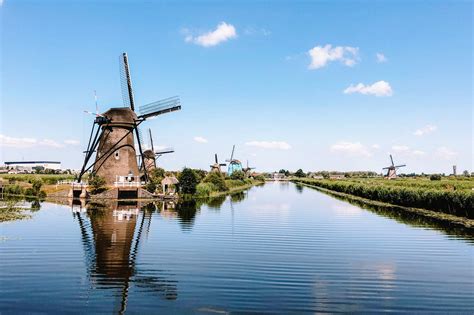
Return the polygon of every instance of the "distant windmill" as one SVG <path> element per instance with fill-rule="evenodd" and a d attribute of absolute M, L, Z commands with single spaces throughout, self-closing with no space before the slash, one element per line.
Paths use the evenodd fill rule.
<path fill-rule="evenodd" d="M 156 168 L 156 160 L 161 156 L 165 154 L 173 153 L 174 149 L 170 148 L 166 148 L 162 150 L 155 151 L 154 146 L 152 132 L 150 127 L 148 130 L 149 131 L 150 149 L 148 149 L 143 152 L 144 162 L 140 168 L 141 170 L 143 169 L 143 165 L 145 165 L 146 171 L 148 174 L 152 169 Z"/>
<path fill-rule="evenodd" d="M 211 172 L 216 172 L 220 173 L 221 171 L 221 166 L 226 166 L 226 164 L 224 163 L 219 163 L 218 161 L 218 157 L 216 153 L 215 156 L 215 163 L 212 165 L 210 165 L 211 169 Z"/>
<path fill-rule="evenodd" d="M 146 182 L 148 179 L 146 168 L 142 168 L 144 174 L 140 174 L 136 157 L 135 142 L 136 137 L 142 166 L 145 160 L 142 145 L 142 140 L 138 129 L 139 125 L 147 119 L 153 117 L 182 109 L 178 96 L 165 99 L 145 105 L 139 107 L 139 115 L 135 111 L 135 101 L 133 95 L 132 85 L 127 54 L 123 53 L 120 57 L 120 65 L 122 92 L 124 107 L 112 108 L 100 115 L 97 108 L 96 118 L 93 125 L 87 147 L 84 162 L 78 180 L 79 183 L 82 177 L 88 170 L 92 169 L 92 173 L 104 178 L 107 185 L 113 185 L 117 178 L 143 178 Z M 96 153 L 94 162 L 90 163 L 92 156 Z"/>
<path fill-rule="evenodd" d="M 392 155 L 390 155 L 391 165 L 382 169 L 387 170 L 386 178 L 389 179 L 393 179 L 397 178 L 396 170 L 399 168 L 407 166 L 405 164 L 401 165 L 395 165 L 393 160 Z"/>
<path fill-rule="evenodd" d="M 233 172 L 238 171 L 242 171 L 242 165 L 240 161 L 234 158 L 235 145 L 233 145 L 233 147 L 230 159 L 226 160 L 226 162 L 229 162 L 228 168 L 228 172 L 226 173 L 230 176 Z"/>
<path fill-rule="evenodd" d="M 249 175 L 251 171 L 252 170 L 256 168 L 254 167 L 249 167 L 249 162 L 247 159 L 246 163 L 246 167 L 244 168 L 243 169 L 244 172 Z"/>

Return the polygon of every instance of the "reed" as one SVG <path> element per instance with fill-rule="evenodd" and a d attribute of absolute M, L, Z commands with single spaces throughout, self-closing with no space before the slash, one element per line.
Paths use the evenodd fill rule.
<path fill-rule="evenodd" d="M 407 207 L 426 209 L 467 218 L 471 219 L 474 218 L 474 192 L 469 188 L 473 183 L 457 183 L 453 182 L 443 183 L 436 183 L 409 181 L 384 181 L 378 180 L 374 181 L 362 180 L 324 180 L 302 179 L 294 179 L 295 182 L 323 188 L 368 199 L 392 204 Z"/>

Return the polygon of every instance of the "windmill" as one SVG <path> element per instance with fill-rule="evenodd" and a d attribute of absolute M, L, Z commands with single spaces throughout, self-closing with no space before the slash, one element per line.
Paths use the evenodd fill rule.
<path fill-rule="evenodd" d="M 177 281 L 164 271 L 156 268 L 147 268 L 136 262 L 140 255 L 140 251 L 144 236 L 148 234 L 147 230 L 150 226 L 153 214 L 137 204 L 122 205 L 118 203 L 113 205 L 114 210 L 107 208 L 99 210 L 94 206 L 89 205 L 86 213 L 78 212 L 73 212 L 73 217 L 78 221 L 84 252 L 87 276 L 91 284 L 91 288 L 97 287 L 109 290 L 116 298 L 116 312 L 123 315 L 126 311 L 131 284 L 144 289 L 167 300 L 175 300 L 177 296 Z"/>
<path fill-rule="evenodd" d="M 226 166 L 226 164 L 224 163 L 219 163 L 218 161 L 218 157 L 216 153 L 215 156 L 215 163 L 212 165 L 210 165 L 211 169 L 211 172 L 216 172 L 220 173 L 221 171 L 221 166 Z"/>
<path fill-rule="evenodd" d="M 142 168 L 143 174 L 140 174 L 135 149 L 135 137 L 138 144 L 139 155 L 142 165 L 145 165 L 145 160 L 140 133 L 138 128 L 141 123 L 150 118 L 181 109 L 179 97 L 175 96 L 144 105 L 139 107 L 139 114 L 135 110 L 135 102 L 133 94 L 128 58 L 127 54 L 123 53 L 120 57 L 120 72 L 123 101 L 124 107 L 114 107 L 101 114 L 96 113 L 87 147 L 83 165 L 78 178 L 79 183 L 86 172 L 92 169 L 92 173 L 104 178 L 107 185 L 112 185 L 118 181 L 136 181 L 142 177 L 146 183 L 148 179 L 146 167 Z M 95 152 L 95 161 L 90 162 Z"/>
<path fill-rule="evenodd" d="M 151 128 L 148 129 L 149 132 L 150 148 L 145 150 L 143 153 L 144 160 L 144 164 L 142 164 L 140 168 L 142 171 L 143 165 L 144 165 L 146 169 L 147 175 L 152 169 L 156 168 L 156 160 L 161 156 L 165 154 L 173 153 L 175 149 L 169 148 L 167 148 L 160 150 L 155 151 L 153 142 L 153 138 Z"/>
<path fill-rule="evenodd" d="M 393 179 L 397 178 L 396 170 L 399 168 L 407 166 L 405 164 L 401 165 L 395 165 L 393 160 L 392 155 L 390 155 L 391 165 L 382 169 L 387 170 L 386 178 L 389 179 Z"/>
<path fill-rule="evenodd" d="M 249 162 L 247 159 L 246 163 L 246 167 L 244 168 L 243 169 L 244 172 L 248 175 L 250 175 L 251 170 L 255 169 L 255 167 L 249 167 Z"/>
<path fill-rule="evenodd" d="M 238 171 L 242 171 L 242 165 L 240 161 L 234 158 L 235 145 L 233 145 L 232 153 L 231 154 L 230 159 L 226 160 L 226 162 L 229 162 L 227 175 L 231 176 L 233 172 Z"/>

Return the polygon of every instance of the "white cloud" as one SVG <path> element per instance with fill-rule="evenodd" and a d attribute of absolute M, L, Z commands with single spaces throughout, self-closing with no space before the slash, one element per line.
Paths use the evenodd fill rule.
<path fill-rule="evenodd" d="M 424 151 L 418 150 L 413 150 L 409 147 L 405 145 L 393 145 L 392 148 L 393 152 L 395 152 L 404 156 L 409 156 L 420 157 L 425 155 L 426 154 Z"/>
<path fill-rule="evenodd" d="M 392 148 L 393 151 L 398 152 L 408 152 L 410 148 L 408 146 L 402 145 L 393 145 Z"/>
<path fill-rule="evenodd" d="M 264 28 L 260 28 L 248 27 L 244 29 L 244 34 L 247 35 L 253 35 L 270 36 L 272 32 Z"/>
<path fill-rule="evenodd" d="M 184 30 L 185 35 L 185 41 L 199 45 L 204 47 L 208 47 L 215 46 L 230 39 L 235 38 L 237 34 L 235 27 L 231 24 L 227 24 L 226 22 L 222 22 L 218 24 L 216 29 L 200 35 L 198 36 L 194 36 L 189 34 L 189 30 Z"/>
<path fill-rule="evenodd" d="M 458 153 L 446 147 L 439 147 L 436 151 L 436 156 L 442 158 L 446 160 L 450 160 L 456 157 L 457 157 Z"/>
<path fill-rule="evenodd" d="M 16 138 L 7 136 L 0 134 L 0 146 L 7 147 L 22 148 L 26 148 L 31 147 L 37 144 L 37 140 L 33 138 Z"/>
<path fill-rule="evenodd" d="M 37 146 L 43 146 L 47 147 L 60 148 L 64 147 L 64 145 L 52 139 L 48 139 L 38 140 L 34 138 L 19 138 L 11 137 L 4 135 L 0 134 L 0 147 L 21 148 L 31 148 Z M 63 143 L 67 143 L 68 139 Z"/>
<path fill-rule="evenodd" d="M 388 61 L 388 60 L 384 54 L 382 53 L 376 53 L 376 58 L 378 63 L 384 63 Z"/>
<path fill-rule="evenodd" d="M 416 150 L 412 151 L 412 154 L 415 156 L 424 156 L 426 153 L 423 151 L 419 150 Z"/>
<path fill-rule="evenodd" d="M 198 142 L 199 143 L 208 143 L 208 140 L 205 138 L 200 136 L 196 136 L 195 138 L 194 136 L 194 141 Z"/>
<path fill-rule="evenodd" d="M 365 85 L 362 83 L 360 83 L 356 85 L 351 85 L 343 91 L 345 95 L 346 94 L 358 93 L 366 95 L 374 95 L 378 97 L 383 96 L 391 96 L 393 93 L 392 89 L 389 83 L 385 81 L 379 81 L 377 82 L 376 82 L 371 85 Z"/>
<path fill-rule="evenodd" d="M 246 144 L 244 145 L 257 147 L 265 149 L 272 149 L 287 150 L 291 149 L 291 145 L 286 142 L 282 141 L 250 141 L 245 143 Z"/>
<path fill-rule="evenodd" d="M 367 147 L 359 142 L 351 142 L 341 141 L 332 145 L 330 148 L 331 151 L 334 152 L 344 153 L 349 155 L 358 156 L 363 156 L 368 157 L 372 156 L 372 154 L 367 148 Z"/>
<path fill-rule="evenodd" d="M 311 59 L 311 62 L 308 69 L 318 69 L 326 66 L 329 62 L 334 61 L 339 61 L 347 66 L 352 66 L 356 64 L 359 59 L 358 54 L 359 48 L 355 47 L 343 46 L 337 46 L 333 48 L 331 44 L 328 44 L 324 46 L 316 46 L 309 50 L 308 53 Z"/>
<path fill-rule="evenodd" d="M 68 139 L 63 142 L 68 145 L 73 145 L 75 146 L 80 144 L 79 140 L 69 139 Z"/>
<path fill-rule="evenodd" d="M 50 147 L 59 148 L 63 147 L 63 145 L 53 140 L 49 139 L 44 139 L 38 143 L 39 145 L 46 146 Z"/>
<path fill-rule="evenodd" d="M 371 147 L 374 149 L 380 149 L 380 145 L 376 144 L 373 144 Z"/>
<path fill-rule="evenodd" d="M 417 136 L 421 136 L 429 134 L 437 130 L 437 126 L 431 125 L 426 125 L 426 126 L 415 131 L 413 134 Z"/>

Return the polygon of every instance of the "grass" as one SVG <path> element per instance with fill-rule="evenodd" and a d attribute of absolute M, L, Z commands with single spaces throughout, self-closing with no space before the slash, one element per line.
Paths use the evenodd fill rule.
<path fill-rule="evenodd" d="M 451 178 L 434 181 L 424 178 L 412 178 L 392 180 L 378 179 L 355 179 L 333 180 L 319 180 L 304 178 L 300 179 L 293 179 L 293 181 L 342 193 L 400 206 L 417 208 L 430 210 L 466 218 L 474 219 L 474 179 L 457 179 Z"/>
<path fill-rule="evenodd" d="M 255 180 L 251 179 L 239 180 L 233 180 L 227 179 L 229 180 L 225 180 L 226 185 L 228 189 L 224 191 L 219 191 L 216 186 L 211 183 L 201 183 L 197 185 L 196 197 L 216 197 L 224 195 L 230 194 L 251 188 L 252 186 L 264 183 L 263 181 Z"/>
<path fill-rule="evenodd" d="M 35 179 L 40 179 L 44 184 L 49 185 L 55 185 L 58 181 L 65 180 L 74 180 L 74 175 L 62 174 L 0 174 L 0 178 L 10 183 L 31 183 Z"/>

